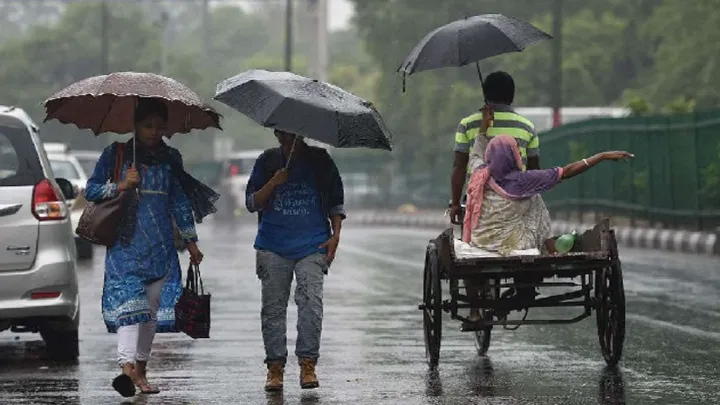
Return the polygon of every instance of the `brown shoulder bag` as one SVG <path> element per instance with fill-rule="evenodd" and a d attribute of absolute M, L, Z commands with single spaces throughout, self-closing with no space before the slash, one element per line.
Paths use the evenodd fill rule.
<path fill-rule="evenodd" d="M 105 246 L 111 246 L 116 242 L 118 226 L 124 214 L 124 210 L 126 206 L 125 202 L 127 198 L 133 190 L 123 190 L 116 197 L 98 202 L 88 202 L 84 209 L 77 226 L 76 233 L 77 235 L 93 244 Z M 122 172 L 125 143 L 118 143 L 116 150 L 114 170 L 110 181 L 114 183 L 119 181 Z"/>

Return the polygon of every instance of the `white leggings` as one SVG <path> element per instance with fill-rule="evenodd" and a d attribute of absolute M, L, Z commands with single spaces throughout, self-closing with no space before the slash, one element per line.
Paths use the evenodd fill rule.
<path fill-rule="evenodd" d="M 148 322 L 119 327 L 117 332 L 118 336 L 118 364 L 122 366 L 127 363 L 134 364 L 138 361 L 148 361 L 150 354 L 152 345 L 156 331 L 157 317 L 157 312 L 159 308 L 161 293 L 166 279 L 161 279 L 146 286 L 146 293 L 149 304 L 152 320 Z"/>

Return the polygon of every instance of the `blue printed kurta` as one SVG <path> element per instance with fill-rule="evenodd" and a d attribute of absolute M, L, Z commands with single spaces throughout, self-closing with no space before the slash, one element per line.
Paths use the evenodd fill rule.
<path fill-rule="evenodd" d="M 168 164 L 150 166 L 138 165 L 141 182 L 138 188 L 140 194 L 137 209 L 137 222 L 130 246 L 124 246 L 118 241 L 107 249 L 102 306 L 104 320 L 109 333 L 115 333 L 119 327 L 149 321 L 151 317 L 144 285 L 166 278 L 157 315 L 157 333 L 176 332 L 174 307 L 182 292 L 182 279 L 178 256 L 174 243 L 173 219 L 186 242 L 197 240 L 191 205 L 178 180 L 173 177 Z M 115 161 L 117 143 L 113 143 L 104 150 L 86 187 L 85 198 L 89 201 L 98 201 L 117 196 L 117 183 L 110 183 Z M 125 156 L 122 172 L 122 179 L 131 164 L 132 156 Z M 181 157 L 177 150 L 171 148 L 171 154 L 180 161 Z"/>

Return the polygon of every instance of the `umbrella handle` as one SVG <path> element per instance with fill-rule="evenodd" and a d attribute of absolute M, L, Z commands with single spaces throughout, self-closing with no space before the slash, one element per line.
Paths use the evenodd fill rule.
<path fill-rule="evenodd" d="M 481 87 L 483 87 L 483 94 L 485 103 L 487 103 L 487 98 L 485 97 L 484 90 L 484 82 L 482 74 L 480 69 L 479 62 L 480 61 L 476 61 L 476 67 L 480 82 L 481 82 Z"/>
<path fill-rule="evenodd" d="M 136 156 L 137 144 L 138 144 L 137 139 L 137 128 L 134 128 L 133 135 L 133 162 L 137 168 Z M 132 111 L 136 111 L 138 107 L 139 103 L 139 97 L 135 96 L 134 98 L 135 103 L 134 110 Z M 135 121 L 134 118 L 133 116 L 133 121 Z"/>
<path fill-rule="evenodd" d="M 291 148 L 290 154 L 288 155 L 288 159 L 285 166 L 286 171 L 289 167 L 289 165 L 293 156 L 294 150 L 296 145 L 297 137 L 299 136 L 295 135 Z"/>

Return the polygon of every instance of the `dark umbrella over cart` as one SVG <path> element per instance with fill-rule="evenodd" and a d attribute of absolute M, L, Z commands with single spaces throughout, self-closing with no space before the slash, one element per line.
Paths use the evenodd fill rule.
<path fill-rule="evenodd" d="M 500 14 L 483 14 L 454 21 L 438 28 L 429 33 L 417 43 L 396 71 L 403 73 L 403 93 L 405 89 L 406 77 L 414 73 L 445 67 L 460 67 L 475 62 L 480 80 L 483 81 L 478 61 L 491 57 L 512 52 L 520 52 L 528 46 L 537 42 L 552 39 L 550 35 L 522 20 Z"/>

